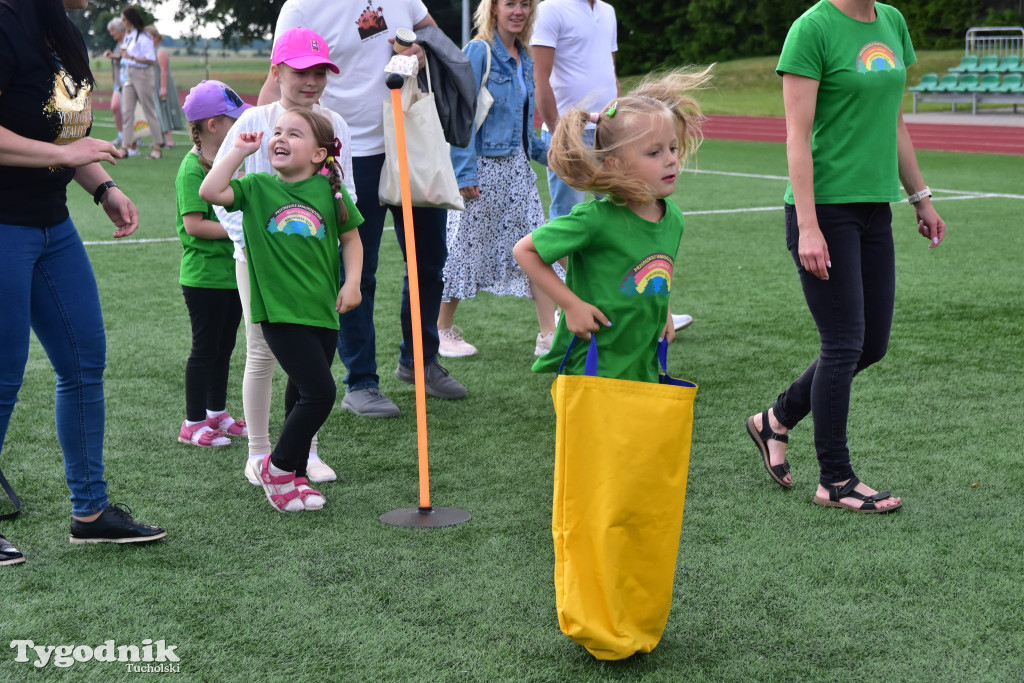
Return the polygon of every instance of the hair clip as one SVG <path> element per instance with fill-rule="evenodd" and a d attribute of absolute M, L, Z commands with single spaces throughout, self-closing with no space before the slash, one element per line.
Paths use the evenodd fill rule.
<path fill-rule="evenodd" d="M 591 112 L 589 116 L 590 121 L 596 124 L 599 122 L 600 117 L 600 113 L 598 112 Z"/>
<path fill-rule="evenodd" d="M 605 113 L 608 118 L 611 118 L 615 116 L 617 109 L 616 110 L 617 105 L 617 101 L 614 101 L 608 108 Z"/>
<path fill-rule="evenodd" d="M 333 143 L 332 156 L 336 157 L 341 155 L 342 146 L 341 142 L 338 138 L 334 138 Z"/>

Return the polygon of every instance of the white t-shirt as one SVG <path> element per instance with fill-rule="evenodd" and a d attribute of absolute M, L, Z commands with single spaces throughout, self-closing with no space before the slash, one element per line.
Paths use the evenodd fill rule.
<path fill-rule="evenodd" d="M 340 74 L 328 73 L 328 82 L 321 100 L 326 107 L 341 114 L 351 129 L 354 156 L 367 156 L 384 153 L 383 102 L 391 97 L 384 81 L 384 68 L 393 54 L 392 39 L 399 28 L 412 28 L 427 17 L 428 11 L 422 0 L 372 0 L 371 6 L 355 2 L 327 2 L 323 0 L 287 0 L 281 10 L 274 36 L 299 26 L 309 28 L 321 35 L 328 42 L 330 58 L 340 69 Z"/>
<path fill-rule="evenodd" d="M 286 110 L 278 101 L 267 105 L 248 109 L 236 120 L 217 153 L 214 161 L 216 165 L 233 147 L 239 133 L 264 132 L 260 150 L 246 157 L 241 168 L 245 173 L 264 172 L 277 176 L 277 172 L 270 164 L 268 150 L 269 141 L 278 119 Z M 348 124 L 339 114 L 314 104 L 313 111 L 326 117 L 332 122 L 336 136 L 341 143 L 340 165 L 343 173 L 343 182 L 354 203 L 356 198 L 352 167 L 352 144 Z M 242 219 L 242 211 L 229 212 L 222 206 L 214 205 L 215 214 L 234 244 L 234 259 L 245 263 Z"/>
<path fill-rule="evenodd" d="M 597 0 L 592 9 L 588 0 L 545 0 L 536 5 L 536 17 L 530 45 L 554 48 L 555 52 L 550 82 L 554 95 L 559 117 L 576 105 L 590 111 L 595 111 L 617 97 L 617 93 L 613 53 L 617 51 L 617 34 L 615 10 L 609 3 Z"/>
<path fill-rule="evenodd" d="M 139 62 L 132 58 L 144 59 L 152 61 L 156 60 L 155 48 L 152 38 L 144 31 L 133 30 L 133 31 L 126 33 L 123 41 L 122 58 L 128 66 L 142 67 L 143 69 L 151 64 Z"/>

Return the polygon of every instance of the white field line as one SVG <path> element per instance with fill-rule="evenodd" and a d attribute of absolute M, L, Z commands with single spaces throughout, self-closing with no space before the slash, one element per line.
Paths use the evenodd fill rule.
<path fill-rule="evenodd" d="M 166 243 L 171 242 L 176 243 L 180 243 L 179 237 L 167 237 L 165 238 L 153 238 L 131 239 L 126 238 L 105 240 L 83 241 L 84 246 L 112 245 L 125 244 L 123 245 L 152 243 Z M 394 227 L 389 225 L 382 228 L 386 231 L 393 231 Z"/>
<path fill-rule="evenodd" d="M 961 190 L 932 188 L 934 192 L 953 195 L 951 196 L 933 196 L 931 201 L 946 201 L 994 198 L 1017 199 L 1024 200 L 1024 195 L 1000 193 L 991 193 Z M 779 211 L 783 209 L 782 203 L 772 206 L 686 211 L 682 212 L 688 216 L 732 214 L 774 211 Z M 85 246 L 174 242 L 180 242 L 176 236 L 166 238 L 155 238 L 83 241 Z M 688 169 L 684 172 L 688 173 L 742 177 L 771 180 L 788 181 L 788 177 L 782 176 L 733 172 L 698 170 Z M 384 230 L 394 230 L 393 226 L 386 226 Z M 905 198 L 898 203 L 907 203 Z"/>

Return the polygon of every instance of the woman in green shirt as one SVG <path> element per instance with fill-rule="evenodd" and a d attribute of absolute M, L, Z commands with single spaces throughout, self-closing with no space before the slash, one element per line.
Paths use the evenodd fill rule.
<path fill-rule="evenodd" d="M 787 244 L 796 264 L 804 294 L 821 337 L 820 354 L 794 383 L 781 393 L 770 409 L 747 419 L 746 426 L 771 477 L 785 488 L 794 486 L 785 457 L 787 432 L 811 413 L 821 474 L 814 503 L 864 512 L 889 512 L 902 506 L 900 498 L 870 488 L 858 480 L 851 465 L 846 435 L 851 383 L 854 375 L 886 355 L 894 308 L 895 274 L 891 202 L 900 201 L 899 184 L 905 188 L 916 213 L 918 229 L 934 249 L 944 238 L 945 224 L 932 207 L 900 109 L 907 67 L 917 60 L 904 19 L 896 8 L 870 0 L 821 0 L 795 21 L 787 37 L 777 69 L 783 80 L 790 182 L 785 198 Z"/>

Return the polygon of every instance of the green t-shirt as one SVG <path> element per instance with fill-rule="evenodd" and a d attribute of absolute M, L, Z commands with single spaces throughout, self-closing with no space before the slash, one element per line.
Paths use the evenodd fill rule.
<path fill-rule="evenodd" d="M 632 211 L 605 198 L 576 206 L 570 214 L 557 218 L 538 228 L 532 234 L 534 245 L 542 259 L 550 264 L 568 255 L 565 283 L 577 296 L 601 310 L 613 325 L 598 332 L 598 376 L 649 382 L 658 382 L 657 341 L 667 322 L 672 273 L 684 226 L 683 212 L 670 200 L 665 200 L 665 215 L 657 224 L 644 220 Z M 557 326 L 551 351 L 538 359 L 532 367 L 535 372 L 557 371 L 573 335 L 566 326 L 563 315 Z M 582 375 L 588 344 L 577 340 L 563 370 L 567 374 Z"/>
<path fill-rule="evenodd" d="M 230 211 L 241 210 L 249 277 L 252 322 L 292 323 L 335 329 L 339 328 L 339 318 L 335 308 L 340 284 L 339 259 L 339 235 L 360 225 L 364 220 L 343 185 L 341 193 L 349 214 L 346 224 L 339 226 L 337 220 L 337 204 L 326 176 L 319 175 L 294 183 L 286 182 L 275 176 L 260 172 L 229 181 L 235 193 L 234 203 L 226 208 Z"/>
<path fill-rule="evenodd" d="M 233 253 L 233 242 L 227 237 L 212 240 L 191 236 L 184 230 L 184 214 L 197 212 L 202 214 L 203 219 L 218 222 L 212 206 L 199 197 L 199 188 L 206 174 L 197 154 L 191 152 L 186 154 L 179 167 L 175 183 L 177 199 L 177 232 L 183 246 L 179 283 L 186 286 L 213 289 L 237 289 Z"/>
<path fill-rule="evenodd" d="M 875 2 L 876 18 L 873 22 L 858 21 L 844 14 L 828 0 L 821 0 L 795 21 L 786 38 L 777 67 L 778 74 L 788 73 L 816 79 L 819 83 L 812 134 L 812 148 L 815 200 L 819 204 L 866 202 L 891 202 L 900 200 L 897 154 L 896 125 L 906 80 L 906 68 L 917 60 L 904 18 L 898 10 L 888 5 Z M 794 203 L 791 184 L 785 193 L 785 202 Z"/>

